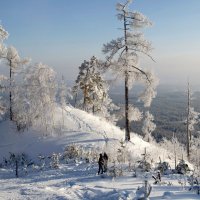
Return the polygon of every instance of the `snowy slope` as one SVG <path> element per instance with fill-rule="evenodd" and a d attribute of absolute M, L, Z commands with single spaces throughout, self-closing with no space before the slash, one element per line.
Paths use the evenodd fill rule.
<path fill-rule="evenodd" d="M 42 170 L 38 169 L 28 172 L 28 174 L 20 173 L 20 177 L 16 178 L 12 169 L 6 169 L 0 168 L 0 200 L 78 200 L 134 200 L 138 186 L 142 186 L 147 177 L 152 186 L 152 192 L 150 196 L 151 200 L 164 199 L 175 199 L 179 200 L 184 199 L 193 200 L 200 198 L 194 191 L 188 191 L 189 185 L 179 184 L 185 182 L 186 177 L 179 175 L 162 176 L 162 184 L 153 186 L 152 173 L 138 174 L 137 178 L 133 178 L 133 172 L 126 172 L 123 177 L 113 178 L 105 175 L 101 176 L 96 175 L 98 168 L 97 163 L 88 163 L 80 161 L 75 163 L 61 164 L 58 170 L 49 168 Z M 4 122 L 0 124 L 0 131 L 1 135 L 0 146 L 0 156 L 1 160 L 11 152 L 20 153 L 24 152 L 34 159 L 40 154 L 49 155 L 53 152 L 63 152 L 64 147 L 70 144 L 76 144 L 81 145 L 88 149 L 97 149 L 100 151 L 106 151 L 109 155 L 109 157 L 113 157 L 116 153 L 119 146 L 119 141 L 124 138 L 124 131 L 98 117 L 96 117 L 83 111 L 67 106 L 64 111 L 58 107 L 56 110 L 54 122 L 56 132 L 50 136 L 43 136 L 47 133 L 39 127 L 21 133 L 17 133 L 13 124 L 9 122 Z M 145 142 L 137 135 L 132 132 L 131 137 L 132 141 L 127 143 L 127 147 L 132 154 L 133 158 L 140 157 L 146 147 L 155 163 L 159 159 L 159 155 L 164 161 L 168 160 L 168 155 L 172 156 L 168 151 L 149 143 Z M 64 121 L 62 115 L 64 116 Z"/>
<path fill-rule="evenodd" d="M 46 135 L 45 131 L 38 128 L 27 130 L 22 133 L 17 133 L 13 124 L 9 122 L 4 122 L 0 124 L 0 132 L 1 136 L 0 145 L 0 160 L 9 155 L 9 152 L 18 153 L 25 153 L 33 158 L 39 155 L 39 154 L 48 155 L 52 154 L 52 152 L 63 152 L 64 148 L 68 145 L 74 143 L 79 144 L 88 148 L 92 148 L 99 149 L 99 151 L 106 151 L 111 154 L 115 154 L 120 144 L 120 140 L 124 139 L 124 132 L 117 127 L 113 125 L 101 118 L 97 117 L 75 108 L 68 106 L 66 106 L 63 111 L 60 107 L 56 107 L 55 120 L 54 118 L 55 128 L 55 132 L 50 136 L 43 136 Z M 163 149 L 152 144 L 150 144 L 144 141 L 137 134 L 131 133 L 131 141 L 127 145 L 128 149 L 134 153 L 133 156 L 140 157 L 143 152 L 145 147 L 152 157 L 154 161 L 158 161 L 160 156 L 162 160 L 167 160 L 170 153 Z"/>

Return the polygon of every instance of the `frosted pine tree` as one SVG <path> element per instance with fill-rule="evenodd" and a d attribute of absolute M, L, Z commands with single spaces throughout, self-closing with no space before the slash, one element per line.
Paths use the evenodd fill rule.
<path fill-rule="evenodd" d="M 80 105 L 84 111 L 90 109 L 87 107 L 91 106 L 92 98 L 91 94 L 93 91 L 93 81 L 91 78 L 94 72 L 94 66 L 91 66 L 89 61 L 87 61 L 85 60 L 81 65 L 79 68 L 79 73 L 77 77 L 75 85 L 73 88 L 73 93 L 77 96 L 80 90 L 82 93 L 83 98 L 81 101 Z"/>
<path fill-rule="evenodd" d="M 121 108 L 114 104 L 108 93 L 109 93 L 109 86 L 106 81 L 103 81 L 102 84 L 102 89 L 103 93 L 100 93 L 98 100 L 93 102 L 94 106 L 94 114 L 105 118 L 106 120 L 111 122 L 114 123 L 118 120 L 116 115 L 114 111 L 116 111 L 120 109 Z"/>
<path fill-rule="evenodd" d="M 151 23 L 142 13 L 129 11 L 129 6 L 132 0 L 128 0 L 125 4 L 117 3 L 117 10 L 118 12 L 117 17 L 122 23 L 123 36 L 111 41 L 103 46 L 103 53 L 107 54 L 107 61 L 104 68 L 111 69 L 120 78 L 124 78 L 125 92 L 125 139 L 129 141 L 130 139 L 130 118 L 129 91 L 135 82 L 138 81 L 142 82 L 148 87 L 145 91 L 141 96 L 141 100 L 144 100 L 148 105 L 147 100 L 155 97 L 155 91 L 154 93 L 155 86 L 154 81 L 153 74 L 142 69 L 139 65 L 139 59 L 140 53 L 149 57 L 153 60 L 150 54 L 151 50 L 152 50 L 151 43 L 145 39 L 143 34 L 139 30 L 145 27 L 151 26 Z"/>
<path fill-rule="evenodd" d="M 153 123 L 154 118 L 152 114 L 148 111 L 145 113 L 145 118 L 143 123 L 142 132 L 144 133 L 144 137 L 147 142 L 150 142 L 152 139 L 152 134 L 151 136 L 152 132 L 156 129 L 156 126 L 154 122 Z"/>
<path fill-rule="evenodd" d="M 90 111 L 94 113 L 98 112 L 100 108 L 99 104 L 102 102 L 106 95 L 105 82 L 102 77 L 99 71 L 98 70 L 98 62 L 97 58 L 93 56 L 90 60 L 91 61 L 84 61 L 79 68 L 79 72 L 78 77 L 77 77 L 75 86 L 73 87 L 73 91 L 76 95 L 80 91 L 81 91 L 83 99 L 81 99 L 80 106 L 81 106 L 83 110 Z"/>
<path fill-rule="evenodd" d="M 80 69 L 76 82 L 75 86 L 73 88 L 73 92 L 74 92 L 76 96 L 80 90 L 81 90 L 83 99 L 81 99 L 80 103 L 80 107 L 85 110 L 99 116 L 101 116 L 112 122 L 116 122 L 116 118 L 115 115 L 110 116 L 110 112 L 119 109 L 112 101 L 108 94 L 109 88 L 108 84 L 107 83 L 104 79 L 102 74 L 99 69 L 101 64 L 97 59 L 97 58 L 93 56 L 90 60 L 91 61 L 84 61 L 80 67 L 78 68 Z"/>

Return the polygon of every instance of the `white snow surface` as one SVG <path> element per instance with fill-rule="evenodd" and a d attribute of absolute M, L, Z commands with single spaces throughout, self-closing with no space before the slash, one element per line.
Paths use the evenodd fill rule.
<path fill-rule="evenodd" d="M 34 170 L 27 173 L 29 174 L 20 174 L 20 178 L 15 178 L 14 170 L 8 169 L 0 168 L 0 200 L 59 200 L 121 200 L 125 199 L 130 200 L 135 199 L 135 193 L 138 186 L 142 186 L 144 181 L 144 175 L 140 175 L 136 178 L 133 177 L 132 172 L 124 174 L 124 177 L 113 178 L 106 175 L 96 175 L 98 168 L 97 163 L 86 163 L 82 161 L 75 163 L 61 164 L 59 169 L 54 169 Z M 58 153 L 63 151 L 66 146 L 72 144 L 80 145 L 91 150 L 95 149 L 101 152 L 106 151 L 110 157 L 114 156 L 119 146 L 119 141 L 124 138 L 124 131 L 100 118 L 69 106 L 64 107 L 64 124 L 63 126 L 62 109 L 57 107 L 54 121 L 56 130 L 51 136 L 46 136 L 45 132 L 38 128 L 26 130 L 22 133 L 17 133 L 13 124 L 7 121 L 0 123 L 0 132 L 1 136 L 0 145 L 0 163 L 4 158 L 9 156 L 9 152 L 18 153 L 26 153 L 34 160 L 39 154 L 46 155 L 50 155 L 54 152 Z M 185 180 L 184 176 L 180 175 L 169 175 L 163 177 L 163 184 L 153 186 L 152 192 L 149 199 L 200 199 L 200 196 L 191 191 L 188 191 L 188 185 L 183 186 L 179 184 L 177 180 Z M 171 153 L 155 145 L 145 142 L 137 134 L 131 133 L 131 141 L 126 143 L 127 149 L 132 152 L 132 156 L 136 158 L 141 157 L 145 147 L 155 162 L 159 161 L 159 157 L 163 160 L 173 163 L 169 158 Z M 151 184 L 153 181 L 150 174 L 145 174 L 149 179 Z M 173 185 L 166 184 L 170 182 Z"/>
<path fill-rule="evenodd" d="M 120 145 L 119 141 L 124 139 L 124 131 L 101 118 L 88 113 L 70 106 L 66 106 L 63 111 L 64 115 L 64 125 L 63 127 L 62 110 L 59 106 L 56 110 L 54 122 L 56 131 L 47 137 L 46 130 L 41 130 L 40 127 L 32 128 L 21 133 L 17 133 L 15 126 L 11 122 L 7 121 L 0 123 L 0 131 L 1 135 L 0 148 L 0 163 L 4 157 L 9 156 L 9 152 L 18 153 L 22 153 L 24 152 L 33 158 L 40 154 L 45 155 L 49 155 L 54 152 L 58 153 L 63 151 L 66 146 L 70 144 L 78 144 L 86 147 L 109 151 L 112 154 Z M 133 156 L 140 157 L 143 152 L 145 147 L 147 148 L 147 153 L 151 151 L 151 155 L 154 161 L 159 161 L 159 156 L 164 160 L 168 160 L 169 152 L 154 145 L 144 141 L 138 134 L 131 133 L 131 141 L 126 144 L 128 149 L 133 152 Z"/>

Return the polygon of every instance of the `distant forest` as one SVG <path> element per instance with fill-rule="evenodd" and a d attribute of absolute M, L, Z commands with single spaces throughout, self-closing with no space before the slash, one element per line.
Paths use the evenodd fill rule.
<path fill-rule="evenodd" d="M 186 121 L 187 99 L 187 95 L 186 90 L 181 90 L 178 88 L 173 90 L 167 87 L 159 87 L 157 97 L 154 99 L 150 109 L 150 111 L 154 116 L 156 125 L 156 129 L 153 133 L 154 138 L 159 142 L 164 137 L 168 139 L 172 139 L 173 132 L 180 142 L 185 143 L 186 137 L 186 126 L 185 119 Z M 192 101 L 192 106 L 194 107 L 195 111 L 200 112 L 200 92 L 193 92 Z M 111 95 L 111 97 L 116 104 L 123 104 L 124 100 L 123 94 L 115 91 Z M 143 134 L 141 130 L 142 125 L 142 121 L 140 122 L 131 122 L 131 131 L 135 132 L 141 135 Z M 133 103 L 142 110 L 141 102 L 137 102 L 137 96 L 139 89 L 132 93 L 132 97 L 130 94 L 130 103 Z M 200 124 L 195 129 L 194 135 L 200 134 Z M 123 128 L 124 124 L 123 125 L 124 120 L 120 120 L 117 125 Z"/>

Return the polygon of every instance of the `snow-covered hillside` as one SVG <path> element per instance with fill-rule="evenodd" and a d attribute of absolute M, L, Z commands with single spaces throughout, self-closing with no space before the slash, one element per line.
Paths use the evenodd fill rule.
<path fill-rule="evenodd" d="M 135 199 L 137 188 L 143 185 L 145 179 L 148 178 L 149 183 L 153 184 L 152 173 L 137 174 L 137 178 L 133 176 L 133 172 L 124 172 L 124 176 L 115 178 L 108 175 L 101 176 L 97 175 L 98 165 L 96 162 L 88 163 L 80 160 L 74 163 L 61 163 L 58 169 L 47 168 L 41 169 L 37 168 L 23 172 L 21 170 L 19 178 L 15 178 L 15 174 L 13 168 L 0 168 L 0 200 L 76 200 L 130 200 Z M 56 108 L 54 123 L 54 127 L 56 131 L 49 136 L 46 132 L 39 127 L 28 130 L 22 133 L 17 133 L 14 125 L 7 121 L 0 123 L 1 136 L 0 145 L 0 157 L 2 163 L 3 157 L 9 157 L 9 152 L 18 153 L 27 153 L 33 160 L 37 158 L 39 154 L 45 156 L 52 155 L 53 152 L 62 153 L 66 146 L 73 144 L 78 145 L 90 151 L 94 150 L 99 153 L 106 151 L 108 153 L 110 160 L 116 156 L 117 150 L 120 146 L 120 142 L 124 137 L 124 131 L 100 118 L 69 106 L 66 106 L 64 110 L 59 107 Z M 182 175 L 169 175 L 162 178 L 162 184 L 157 185 L 153 185 L 150 199 L 197 199 L 200 197 L 193 192 L 188 190 L 189 186 L 184 184 L 187 178 Z M 126 143 L 126 148 L 131 154 L 132 160 L 136 160 L 142 157 L 145 147 L 151 158 L 152 162 L 156 163 L 159 159 L 159 157 L 163 160 L 173 162 L 168 158 L 171 156 L 169 152 L 153 144 L 143 141 L 137 134 L 131 133 L 131 142 Z M 109 168 L 112 164 L 111 162 L 108 164 Z"/>
<path fill-rule="evenodd" d="M 3 157 L 7 157 L 9 154 L 9 152 L 16 153 L 25 153 L 32 157 L 32 158 L 36 157 L 40 154 L 45 155 L 49 155 L 55 152 L 63 152 L 64 148 L 68 145 L 73 143 L 78 144 L 87 148 L 94 149 L 99 149 L 99 152 L 105 151 L 112 155 L 115 155 L 120 144 L 120 140 L 124 140 L 124 131 L 113 125 L 101 118 L 97 117 L 75 108 L 68 106 L 63 109 L 63 110 L 59 107 L 56 108 L 56 112 L 54 121 L 55 125 L 55 131 L 49 136 L 45 136 L 48 134 L 39 127 L 34 129 L 26 130 L 22 133 L 17 132 L 15 127 L 12 123 L 7 121 L 0 124 L 1 135 L 0 148 L 0 160 L 2 161 Z M 164 160 L 168 160 L 169 152 L 154 145 L 143 141 L 141 137 L 136 134 L 132 133 L 131 136 L 131 142 L 126 144 L 129 151 L 133 152 L 132 156 L 137 158 L 140 157 L 146 147 L 147 152 L 151 153 L 151 156 L 155 162 L 159 160 L 159 157 Z"/>

